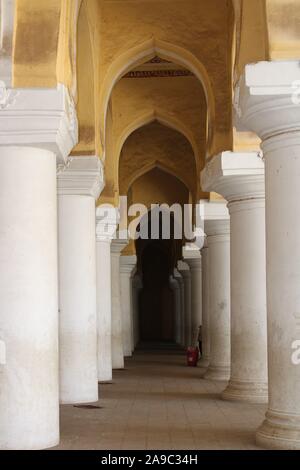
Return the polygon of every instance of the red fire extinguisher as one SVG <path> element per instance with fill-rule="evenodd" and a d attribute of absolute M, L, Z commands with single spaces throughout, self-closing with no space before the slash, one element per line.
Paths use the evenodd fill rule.
<path fill-rule="evenodd" d="M 198 345 L 200 330 L 200 326 L 197 331 L 195 331 L 193 335 L 194 339 L 195 340 L 191 343 L 195 345 L 187 348 L 187 365 L 191 367 L 196 367 L 199 359 L 199 349 Z"/>
<path fill-rule="evenodd" d="M 191 367 L 196 367 L 198 362 L 199 356 L 199 351 L 198 347 L 188 347 L 187 350 L 187 365 Z"/>

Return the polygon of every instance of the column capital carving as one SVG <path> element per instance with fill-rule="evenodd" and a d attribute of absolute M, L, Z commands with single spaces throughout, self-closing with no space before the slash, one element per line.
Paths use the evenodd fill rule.
<path fill-rule="evenodd" d="M 183 248 L 183 259 L 184 263 L 186 263 L 190 269 L 190 270 L 197 269 L 202 269 L 201 266 L 201 253 L 199 247 L 192 243 L 187 243 Z"/>
<path fill-rule="evenodd" d="M 128 245 L 129 241 L 125 239 L 121 239 L 115 238 L 112 240 L 111 247 L 111 253 L 116 255 L 120 255 L 123 249 Z"/>
<path fill-rule="evenodd" d="M 234 104 L 236 116 L 236 122 L 237 130 L 246 130 L 255 132 L 264 142 L 271 137 L 288 133 L 300 132 L 300 74 L 299 61 L 274 61 L 272 62 L 259 62 L 255 64 L 250 64 L 246 66 L 244 71 L 235 90 Z"/>
<path fill-rule="evenodd" d="M 104 180 L 103 165 L 100 159 L 96 156 L 85 156 L 79 157 L 75 157 L 70 157 L 67 165 L 62 170 L 58 172 L 57 179 L 57 189 L 58 195 L 79 195 L 90 196 L 97 200 L 104 186 Z"/>
<path fill-rule="evenodd" d="M 182 250 L 184 261 L 185 261 L 188 259 L 197 259 L 201 258 L 200 250 L 198 246 L 195 243 L 189 242 L 187 243 L 186 243 Z"/>
<path fill-rule="evenodd" d="M 265 195 L 264 168 L 264 163 L 261 154 L 254 152 L 238 153 L 227 151 L 219 154 L 212 158 L 206 165 L 201 174 L 201 183 L 203 190 L 211 192 L 212 191 L 219 193 L 230 203 L 236 201 L 259 199 L 264 199 Z"/>
<path fill-rule="evenodd" d="M 121 272 L 131 274 L 133 270 L 136 265 L 137 261 L 137 259 L 136 255 L 124 255 L 120 257 L 120 270 Z"/>
<path fill-rule="evenodd" d="M 25 146 L 41 148 L 51 151 L 56 154 L 59 164 L 64 164 L 73 147 L 75 146 L 78 140 L 78 125 L 76 111 L 74 103 L 66 87 L 60 84 L 55 88 L 27 88 L 29 89 L 8 88 L 2 80 L 0 83 L 0 146 Z"/>
<path fill-rule="evenodd" d="M 96 208 L 96 241 L 104 241 L 111 242 L 115 236 L 117 228 L 119 221 L 119 209 L 108 204 L 102 204 Z"/>

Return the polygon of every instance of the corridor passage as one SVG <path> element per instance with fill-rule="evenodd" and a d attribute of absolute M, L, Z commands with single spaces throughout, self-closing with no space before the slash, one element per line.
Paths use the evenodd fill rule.
<path fill-rule="evenodd" d="M 185 450 L 198 449 L 257 449 L 254 440 L 255 432 L 264 417 L 266 406 L 222 401 L 219 393 L 225 388 L 225 384 L 201 379 L 201 368 L 186 368 L 184 352 L 171 348 L 157 351 L 145 350 L 136 352 L 133 357 L 126 360 L 124 370 L 114 371 L 113 383 L 100 385 L 100 401 L 92 405 L 100 408 L 76 407 L 68 405 L 61 406 L 61 436 L 60 445 L 54 449 L 107 449 L 112 450 L 137 449 L 181 449 Z"/>

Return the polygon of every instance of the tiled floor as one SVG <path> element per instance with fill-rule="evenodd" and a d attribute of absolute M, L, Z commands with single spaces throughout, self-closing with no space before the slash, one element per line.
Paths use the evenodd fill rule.
<path fill-rule="evenodd" d="M 101 409 L 84 409 L 66 405 L 61 407 L 61 441 L 58 449 L 107 449 L 112 450 L 135 449 L 184 449 L 255 449 L 254 432 L 263 419 L 266 406 L 227 402 L 220 400 L 220 393 L 226 384 L 201 379 L 202 369 L 186 367 L 184 355 L 170 350 L 166 352 L 155 353 L 151 352 L 136 352 L 134 357 L 127 360 L 125 370 L 114 372 L 113 384 L 100 385 L 100 400 L 96 405 Z"/>

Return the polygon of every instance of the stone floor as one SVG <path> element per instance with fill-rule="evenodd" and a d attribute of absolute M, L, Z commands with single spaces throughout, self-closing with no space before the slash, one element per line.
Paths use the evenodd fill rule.
<path fill-rule="evenodd" d="M 180 449 L 184 450 L 197 449 L 255 449 L 254 432 L 263 419 L 266 406 L 227 402 L 220 400 L 220 393 L 226 384 L 201 379 L 202 369 L 186 367 L 184 354 L 173 350 L 156 352 L 145 351 L 135 353 L 134 357 L 126 360 L 125 370 L 115 371 L 112 384 L 100 384 L 100 401 L 94 405 L 101 407 L 94 409 L 79 408 L 68 405 L 61 406 L 61 443 L 56 449 L 106 449 L 110 450 L 139 449 Z"/>

